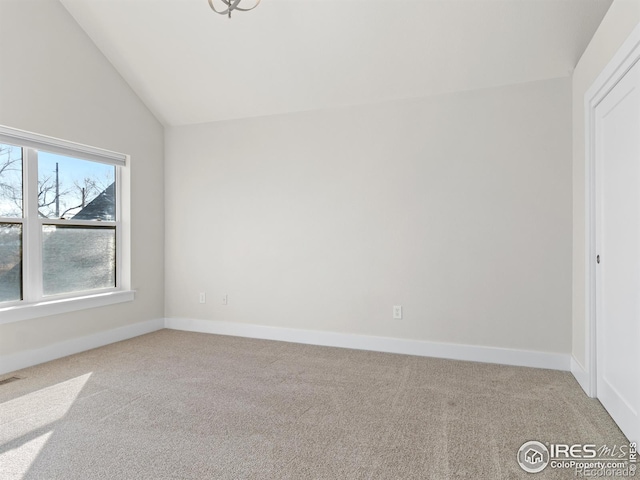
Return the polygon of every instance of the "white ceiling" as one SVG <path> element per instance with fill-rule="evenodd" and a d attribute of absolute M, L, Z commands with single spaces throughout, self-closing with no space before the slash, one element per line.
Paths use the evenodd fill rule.
<path fill-rule="evenodd" d="M 236 12 L 230 20 L 211 11 L 206 0 L 60 0 L 151 110 L 166 125 L 178 125 L 370 103 L 539 80 L 569 75 L 613 0 L 264 0 L 253 12 Z"/>

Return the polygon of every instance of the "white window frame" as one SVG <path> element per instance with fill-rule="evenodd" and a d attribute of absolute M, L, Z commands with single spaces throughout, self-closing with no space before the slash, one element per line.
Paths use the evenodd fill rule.
<path fill-rule="evenodd" d="M 129 193 L 128 188 L 123 188 L 124 175 L 128 175 L 129 155 L 80 144 L 0 125 L 0 143 L 22 147 L 23 157 L 23 218 L 8 218 L 0 217 L 0 223 L 22 224 L 22 300 L 0 303 L 0 325 L 18 321 L 129 301 L 134 299 L 135 293 L 130 286 L 130 260 Z M 39 217 L 37 203 L 32 192 L 37 192 L 38 185 L 37 156 L 38 151 L 60 154 L 70 157 L 116 166 L 116 221 L 59 220 Z M 54 295 L 43 296 L 42 233 L 43 225 L 53 225 L 103 227 L 115 227 L 116 239 L 116 272 L 115 287 Z"/>

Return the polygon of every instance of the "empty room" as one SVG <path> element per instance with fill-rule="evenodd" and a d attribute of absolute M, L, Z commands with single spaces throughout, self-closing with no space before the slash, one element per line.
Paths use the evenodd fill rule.
<path fill-rule="evenodd" d="M 640 0 L 0 0 L 0 480 L 397 479 L 635 478 L 640 421 Z"/>

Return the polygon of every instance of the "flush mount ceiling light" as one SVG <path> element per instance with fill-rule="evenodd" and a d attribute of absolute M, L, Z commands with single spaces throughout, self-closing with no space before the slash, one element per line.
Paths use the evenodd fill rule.
<path fill-rule="evenodd" d="M 217 9 L 214 4 L 214 0 L 208 0 L 210 6 L 213 11 L 219 14 L 224 15 L 228 15 L 229 19 L 231 16 L 231 12 L 235 10 L 242 11 L 249 11 L 257 7 L 261 0 L 255 0 L 255 4 L 249 8 L 243 8 L 238 5 L 244 0 L 219 0 L 226 8 Z"/>

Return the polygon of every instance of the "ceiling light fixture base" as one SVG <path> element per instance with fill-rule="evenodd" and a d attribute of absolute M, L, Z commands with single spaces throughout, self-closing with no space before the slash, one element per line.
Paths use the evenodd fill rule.
<path fill-rule="evenodd" d="M 226 15 L 231 19 L 231 12 L 235 10 L 242 11 L 248 11 L 252 10 L 258 6 L 261 0 L 256 0 L 254 5 L 248 8 L 240 7 L 239 5 L 244 0 L 219 0 L 226 8 L 217 9 L 214 3 L 214 0 L 208 0 L 209 5 L 214 12 L 222 15 Z"/>

